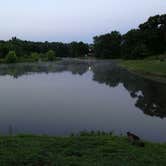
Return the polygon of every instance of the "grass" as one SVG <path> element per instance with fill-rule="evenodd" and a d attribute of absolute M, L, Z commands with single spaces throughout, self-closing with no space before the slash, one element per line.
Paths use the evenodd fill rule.
<path fill-rule="evenodd" d="M 141 74 L 148 77 L 152 78 L 157 79 L 161 78 L 162 81 L 163 79 L 165 83 L 166 79 L 166 60 L 164 61 L 157 60 L 151 59 L 153 60 L 149 59 L 145 59 L 143 60 L 122 60 L 120 63 L 121 66 L 124 67 L 130 71 L 137 72 L 135 73 Z"/>
<path fill-rule="evenodd" d="M 31 135 L 9 136 L 0 136 L 0 166 L 38 166 L 149 166 L 166 166 L 166 144 L 149 143 L 145 143 L 145 147 L 140 147 L 131 145 L 128 141 L 126 137 L 122 137 L 112 136 L 108 134 L 103 134 L 99 135 L 93 134 L 84 135 L 64 137 L 35 136 Z"/>

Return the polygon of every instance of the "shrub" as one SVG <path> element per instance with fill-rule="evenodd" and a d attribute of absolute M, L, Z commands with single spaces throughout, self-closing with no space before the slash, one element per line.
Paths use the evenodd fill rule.
<path fill-rule="evenodd" d="M 15 51 L 9 51 L 9 52 L 6 57 L 6 59 L 5 59 L 7 63 L 13 63 L 17 62 L 17 57 Z"/>
<path fill-rule="evenodd" d="M 47 55 L 47 59 L 50 61 L 52 61 L 56 59 L 55 52 L 53 50 L 49 50 L 46 54 Z"/>
<path fill-rule="evenodd" d="M 31 59 L 36 62 L 37 61 L 39 61 L 40 57 L 40 55 L 38 53 L 34 52 L 35 53 L 31 53 Z"/>

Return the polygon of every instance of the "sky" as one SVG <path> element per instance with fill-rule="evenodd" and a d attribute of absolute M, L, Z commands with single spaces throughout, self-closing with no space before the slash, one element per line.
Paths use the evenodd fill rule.
<path fill-rule="evenodd" d="M 133 28 L 137 28 L 139 24 L 144 22 L 151 16 L 158 14 L 162 14 L 166 13 L 166 0 L 0 0 L 0 40 L 7 40 L 14 36 L 24 40 L 41 41 L 57 41 L 64 42 L 79 41 L 83 41 L 89 43 L 93 42 L 93 37 L 101 34 L 108 33 L 114 30 L 118 30 L 123 34 L 129 30 Z"/>

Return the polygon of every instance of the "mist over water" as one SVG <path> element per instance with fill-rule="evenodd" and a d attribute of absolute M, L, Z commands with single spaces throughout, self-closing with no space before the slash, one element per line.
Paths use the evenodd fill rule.
<path fill-rule="evenodd" d="M 100 130 L 108 132 L 112 131 L 116 134 L 124 134 L 128 131 L 134 132 L 142 138 L 149 141 L 162 142 L 166 141 L 166 134 L 165 130 L 166 122 L 166 85 L 145 79 L 130 73 L 116 65 L 116 61 L 92 60 L 80 60 L 67 59 L 54 63 L 41 63 L 6 65 L 1 65 L 0 70 L 0 107 L 0 134 L 8 134 L 12 132 L 14 134 L 26 133 L 35 134 L 62 135 L 68 135 L 72 133 L 77 133 L 84 130 Z"/>

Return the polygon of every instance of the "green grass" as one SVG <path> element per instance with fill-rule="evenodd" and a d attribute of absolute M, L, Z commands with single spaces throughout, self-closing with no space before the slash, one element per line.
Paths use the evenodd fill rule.
<path fill-rule="evenodd" d="M 24 135 L 8 137 L 10 136 L 4 136 L 0 137 L 0 166 L 57 166 L 157 166 L 166 166 L 166 144 L 161 144 L 145 143 L 145 147 L 140 147 L 131 145 L 128 141 L 126 137 L 121 137 L 106 135 L 98 135 L 92 134 L 92 135 L 61 137 L 37 136 L 26 136 Z"/>
<path fill-rule="evenodd" d="M 122 66 L 132 71 L 133 71 L 144 74 L 148 74 L 152 76 L 166 77 L 166 61 L 154 60 L 149 60 L 145 59 L 147 60 L 132 60 L 122 61 L 120 62 L 121 66 Z"/>

